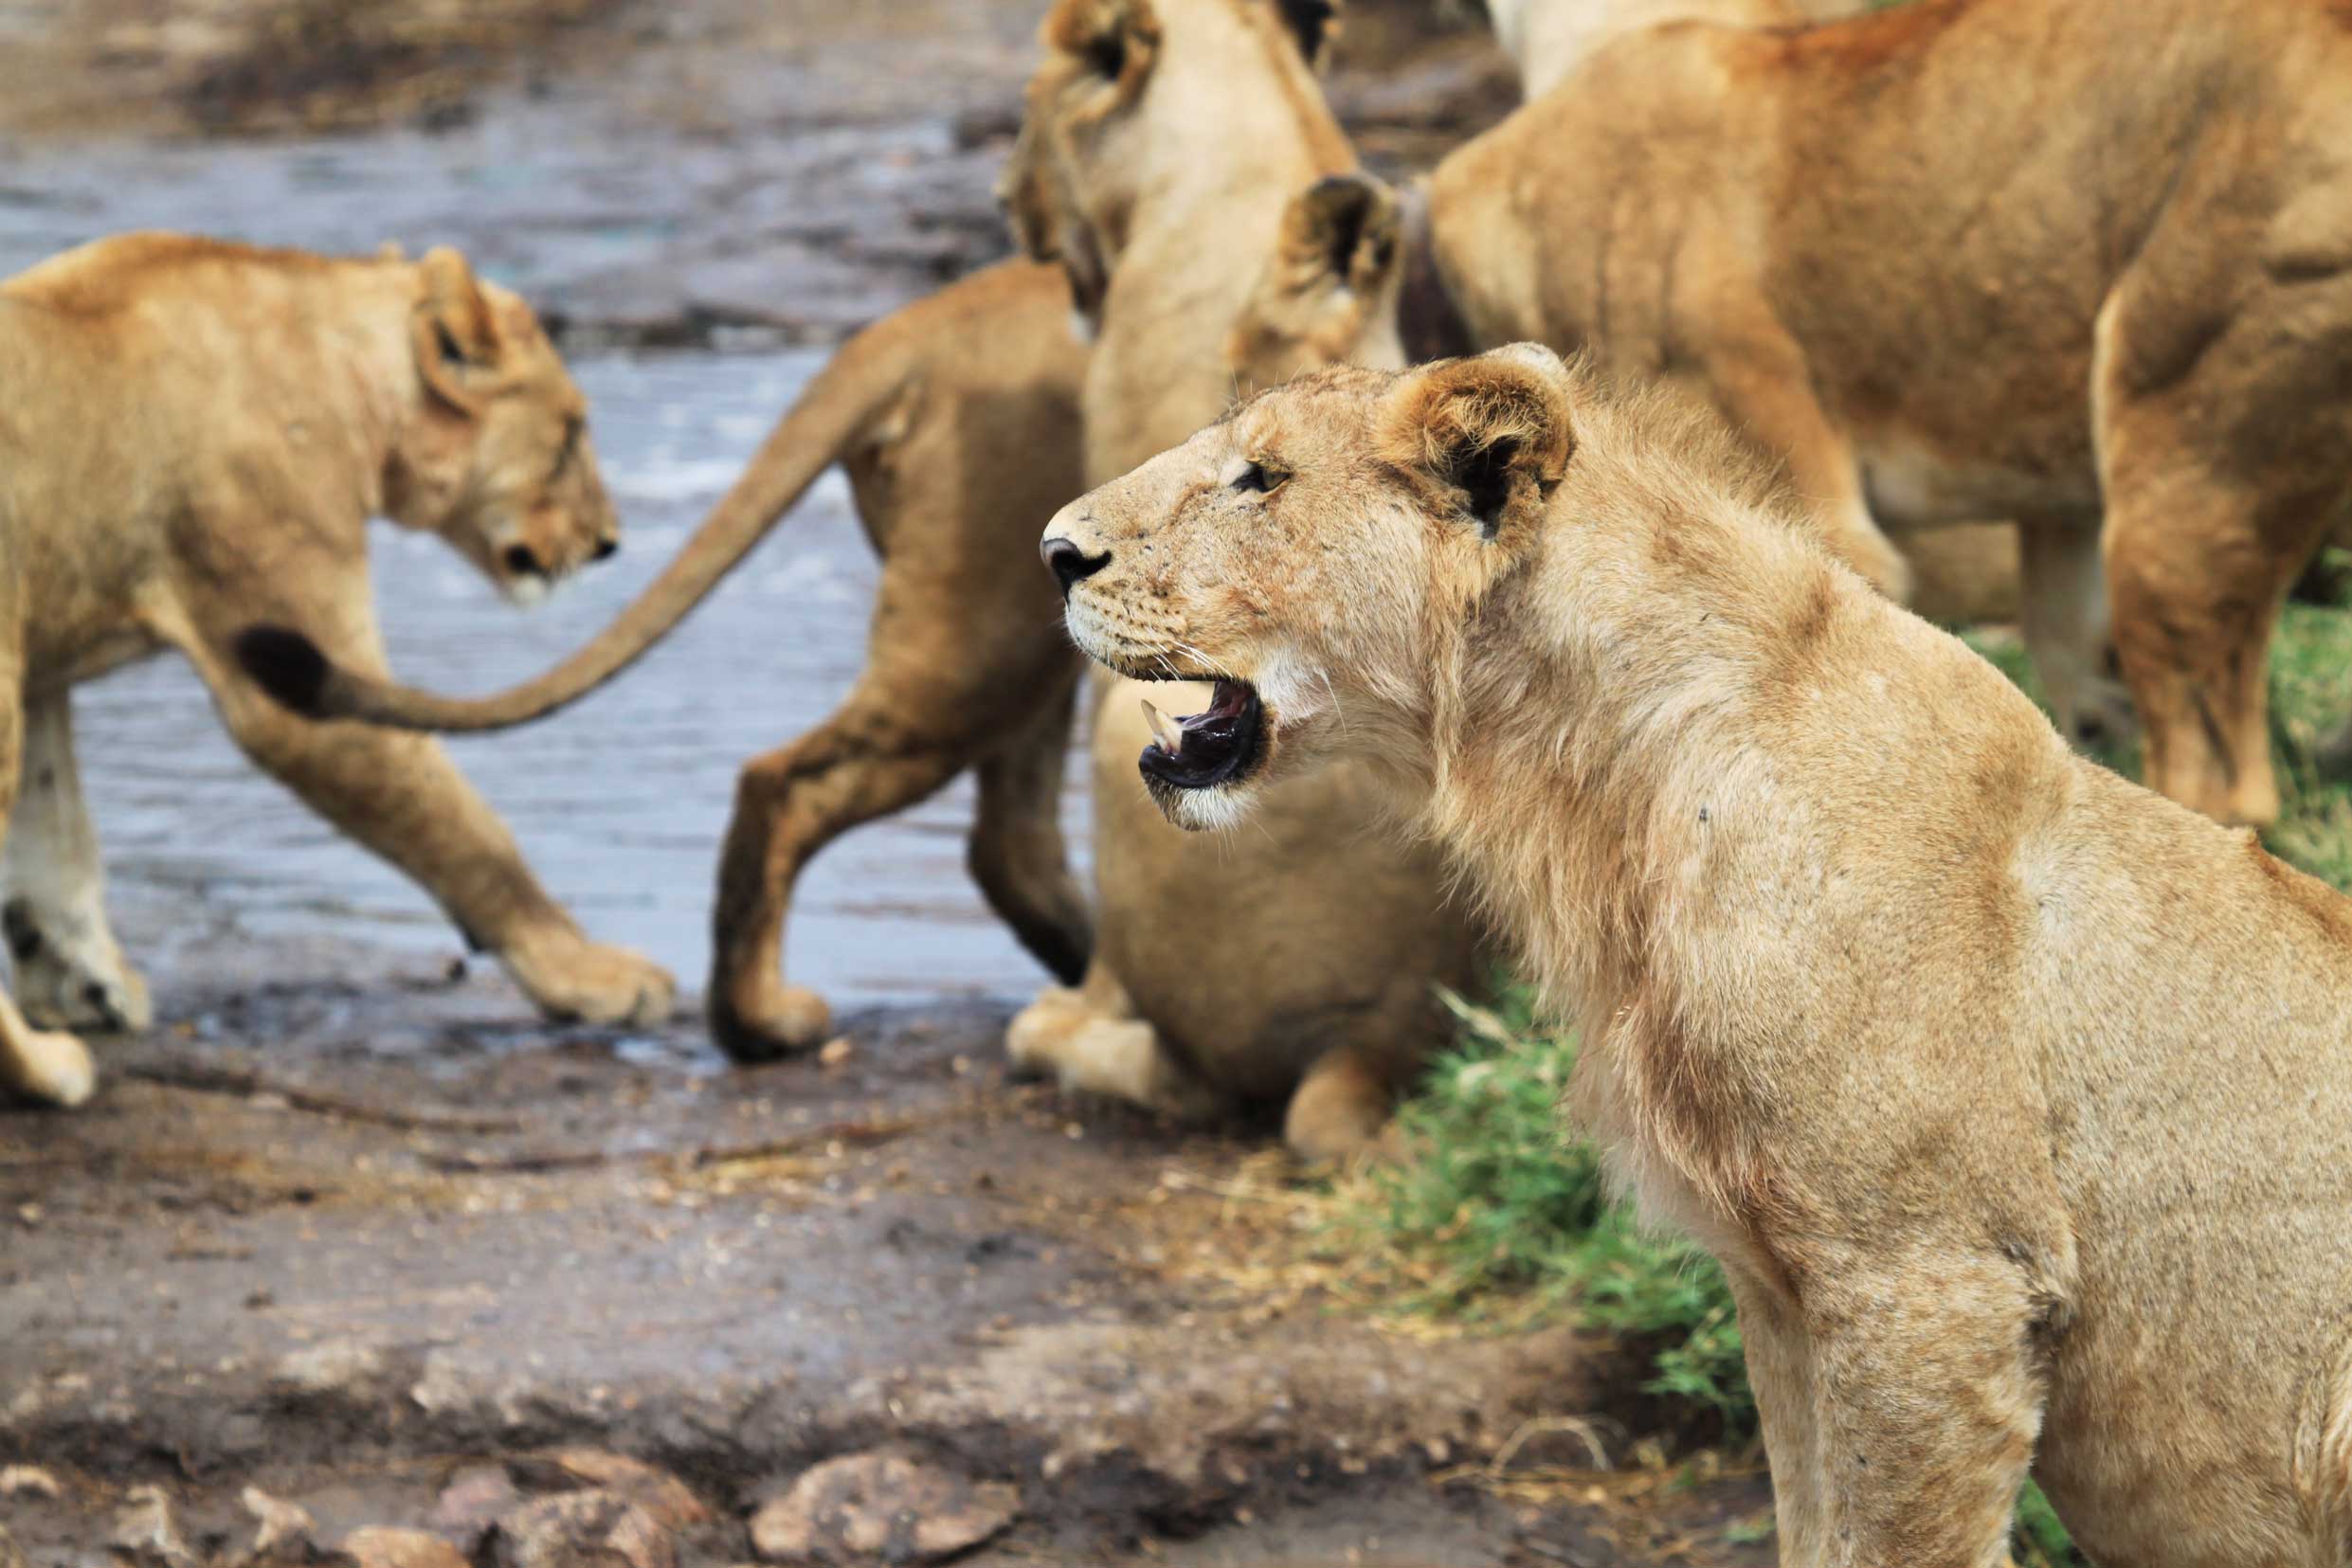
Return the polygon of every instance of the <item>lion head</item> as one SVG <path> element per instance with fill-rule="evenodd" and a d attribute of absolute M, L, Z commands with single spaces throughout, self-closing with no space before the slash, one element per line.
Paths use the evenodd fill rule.
<path fill-rule="evenodd" d="M 1254 155 L 1296 142 L 1302 123 L 1332 168 L 1354 162 L 1314 87 L 1312 75 L 1336 30 L 1335 0 L 1058 0 L 1041 27 L 1042 61 L 1026 85 L 1022 126 L 996 190 L 1021 245 L 1036 260 L 1060 261 L 1070 277 L 1076 305 L 1090 329 L 1098 327 L 1113 268 L 1127 243 L 1132 209 L 1146 190 L 1210 174 L 1228 179 Z M 1182 27 L 1165 27 L 1162 10 L 1181 12 Z"/>
<path fill-rule="evenodd" d="M 1210 828 L 1236 822 L 1266 783 L 1342 753 L 1384 760 L 1421 754 L 1421 747 L 1389 745 L 1399 725 L 1422 726 L 1428 627 L 1458 617 L 1526 557 L 1576 445 L 1571 405 L 1576 377 L 1548 349 L 1524 345 L 1396 374 L 1348 368 L 1324 370 L 1254 398 L 1188 442 L 1066 507 L 1048 527 L 1040 550 L 1065 589 L 1067 624 L 1081 649 L 1131 678 L 1213 681 L 1210 707 L 1184 719 L 1154 718 L 1155 744 L 1143 753 L 1140 769 L 1162 812 L 1179 827 Z"/>
<path fill-rule="evenodd" d="M 387 509 L 395 522 L 443 536 L 516 603 L 534 604 L 583 564 L 611 555 L 618 547 L 618 526 L 587 429 L 587 404 L 529 305 L 507 290 L 479 281 L 459 252 L 436 247 L 413 265 L 419 292 L 409 318 L 409 345 L 421 388 L 420 411 L 401 432 L 388 470 Z"/>

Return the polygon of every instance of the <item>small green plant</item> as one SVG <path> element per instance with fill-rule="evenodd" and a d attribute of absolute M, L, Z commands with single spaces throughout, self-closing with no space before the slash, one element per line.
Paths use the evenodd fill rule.
<path fill-rule="evenodd" d="M 1400 1110 L 1402 1129 L 1416 1158 L 1371 1173 L 1350 1191 L 1342 1224 L 1365 1232 L 1405 1260 L 1403 1288 L 1391 1296 L 1398 1308 L 1477 1323 L 1512 1323 L 1565 1308 L 1646 1356 L 1644 1390 L 1717 1415 L 1728 1437 L 1742 1441 L 1755 1431 L 1738 1328 L 1728 1287 L 1712 1262 L 1687 1241 L 1644 1232 L 1608 1195 L 1596 1151 L 1567 1135 L 1558 1106 L 1576 1054 L 1572 1039 L 1535 1028 L 1527 992 L 1507 986 L 1493 1009 L 1448 998 L 1464 1025 L 1459 1045 L 1435 1064 L 1420 1093 Z"/>

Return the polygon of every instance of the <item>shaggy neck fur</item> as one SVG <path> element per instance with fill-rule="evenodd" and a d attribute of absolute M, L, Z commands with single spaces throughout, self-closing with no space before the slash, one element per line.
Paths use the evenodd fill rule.
<path fill-rule="evenodd" d="M 1618 416 L 1599 406 L 1578 414 L 1581 443 L 1523 561 L 1470 602 L 1432 605 L 1425 712 L 1429 828 L 1452 852 L 1501 930 L 1516 932 L 1547 1009 L 1580 1025 L 1585 1054 L 1578 1089 L 1583 1119 L 1637 1166 L 1624 1172 L 1637 1189 L 1660 1191 L 1639 1163 L 1656 1160 L 1715 1217 L 1752 1216 L 1762 1201 L 1750 1152 L 1718 1129 L 1771 1125 L 1752 1112 L 1769 1090 L 1742 1080 L 1741 1018 L 1702 1012 L 1727 986 L 1692 983 L 1700 967 L 1725 959 L 1688 934 L 1716 929 L 1754 880 L 1788 874 L 1771 846 L 1804 840 L 1801 781 L 1776 778 L 1770 760 L 1735 737 L 1754 732 L 1758 711 L 1805 690 L 1805 653 L 1844 618 L 1875 612 L 1866 588 L 1789 525 L 1681 463 L 1676 454 L 1721 440 L 1669 420 L 1661 430 L 1594 430 Z"/>

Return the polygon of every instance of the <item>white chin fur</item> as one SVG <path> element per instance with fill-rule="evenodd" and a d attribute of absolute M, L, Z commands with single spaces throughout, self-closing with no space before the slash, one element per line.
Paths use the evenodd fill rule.
<path fill-rule="evenodd" d="M 1167 800 L 1162 810 L 1173 825 L 1193 832 L 1225 832 L 1239 827 L 1249 818 L 1257 791 L 1247 783 L 1242 785 L 1176 792 Z"/>
<path fill-rule="evenodd" d="M 535 574 L 507 578 L 501 585 L 501 591 L 509 603 L 520 608 L 534 608 L 545 603 L 552 593 L 553 585 L 549 578 Z"/>

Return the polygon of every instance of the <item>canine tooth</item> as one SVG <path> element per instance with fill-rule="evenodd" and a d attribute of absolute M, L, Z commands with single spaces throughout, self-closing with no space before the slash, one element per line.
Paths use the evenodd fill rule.
<path fill-rule="evenodd" d="M 1142 708 L 1156 743 L 1164 752 L 1172 757 L 1180 753 L 1183 741 L 1183 731 L 1164 716 L 1149 699 L 1142 699 Z"/>

